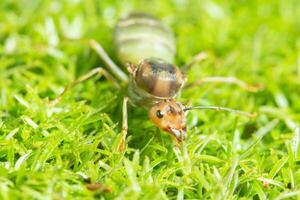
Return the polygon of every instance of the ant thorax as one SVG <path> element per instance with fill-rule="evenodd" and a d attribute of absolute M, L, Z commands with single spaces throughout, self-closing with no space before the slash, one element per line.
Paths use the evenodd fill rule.
<path fill-rule="evenodd" d="M 181 71 L 175 66 L 161 59 L 157 58 L 150 58 L 142 61 L 136 66 L 131 66 L 130 72 L 129 91 L 129 96 L 133 104 L 140 105 L 148 107 L 160 101 L 170 99 L 174 97 L 184 84 L 185 77 Z"/>

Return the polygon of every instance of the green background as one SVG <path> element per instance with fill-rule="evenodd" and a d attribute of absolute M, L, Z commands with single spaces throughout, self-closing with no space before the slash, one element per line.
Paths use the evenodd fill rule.
<path fill-rule="evenodd" d="M 182 0 L 164 1 L 93 1 L 67 0 L 61 1 L 23 0 L 15 1 L 3 0 L 0 6 L 0 199 L 203 199 L 300 199 L 300 157 L 299 148 L 300 132 L 298 127 L 300 118 L 300 5 L 298 0 L 214 1 L 186 1 Z M 67 83 L 96 66 L 103 66 L 98 56 L 84 43 L 66 38 L 92 38 L 101 43 L 112 58 L 116 60 L 112 43 L 113 27 L 119 17 L 131 11 L 151 12 L 172 28 L 176 36 L 177 46 L 176 64 L 180 67 L 200 51 L 207 51 L 209 56 L 206 61 L 193 67 L 187 74 L 189 84 L 206 76 L 235 76 L 250 83 L 263 85 L 263 89 L 255 93 L 248 92 L 236 86 L 227 84 L 205 84 L 184 90 L 177 96 L 181 102 L 196 105 L 218 105 L 258 113 L 257 118 L 253 120 L 234 114 L 210 111 L 193 111 L 187 115 L 188 138 L 180 148 L 175 148 L 169 136 L 156 128 L 149 122 L 146 110 L 136 107 L 129 107 L 129 123 L 128 146 L 126 153 L 121 154 L 116 151 L 117 140 L 120 133 L 121 107 L 123 92 L 116 89 L 107 80 L 94 78 L 79 85 L 65 95 L 60 103 L 53 107 L 48 105 L 49 99 L 55 98 Z M 101 184 L 97 190 L 92 191 L 87 188 L 88 183 Z"/>

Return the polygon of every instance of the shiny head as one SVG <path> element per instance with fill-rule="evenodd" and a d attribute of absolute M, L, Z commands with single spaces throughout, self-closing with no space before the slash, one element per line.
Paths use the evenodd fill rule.
<path fill-rule="evenodd" d="M 185 139 L 186 138 L 186 134 L 185 117 L 184 107 L 181 103 L 171 99 L 159 102 L 152 106 L 149 112 L 149 117 L 150 119 L 156 126 L 169 133 L 177 139 L 177 141 L 181 141 Z"/>

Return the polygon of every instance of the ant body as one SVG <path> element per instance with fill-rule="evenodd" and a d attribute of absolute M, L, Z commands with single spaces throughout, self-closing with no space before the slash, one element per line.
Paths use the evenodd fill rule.
<path fill-rule="evenodd" d="M 113 75 L 101 67 L 92 70 L 65 87 L 64 91 L 55 99 L 50 104 L 57 104 L 61 97 L 70 89 L 79 83 L 95 75 L 104 76 L 118 87 L 119 85 L 116 79 L 128 85 L 128 97 L 124 97 L 122 110 L 123 108 L 122 137 L 119 146 L 119 151 L 124 151 L 126 146 L 126 138 L 128 126 L 127 123 L 127 102 L 129 101 L 134 105 L 146 107 L 149 111 L 149 118 L 157 127 L 169 133 L 175 138 L 178 143 L 186 138 L 185 112 L 194 109 L 206 109 L 221 110 L 233 112 L 251 117 L 255 117 L 255 114 L 245 112 L 222 107 L 212 106 L 198 106 L 186 107 L 181 103 L 175 99 L 176 94 L 181 90 L 186 80 L 184 72 L 188 70 L 192 65 L 205 59 L 208 56 L 203 52 L 198 54 L 187 64 L 180 69 L 173 64 L 175 53 L 175 42 L 174 37 L 170 29 L 157 19 L 150 15 L 142 13 L 133 13 L 119 20 L 116 27 L 114 37 L 118 56 L 122 64 L 126 66 L 129 72 L 129 76 L 120 69 L 109 57 L 100 44 L 93 40 L 89 40 L 89 44 L 103 60 Z M 247 84 L 233 77 L 208 77 L 200 80 L 200 83 L 207 82 L 223 82 L 236 84 L 250 91 L 255 91 L 259 88 Z"/>

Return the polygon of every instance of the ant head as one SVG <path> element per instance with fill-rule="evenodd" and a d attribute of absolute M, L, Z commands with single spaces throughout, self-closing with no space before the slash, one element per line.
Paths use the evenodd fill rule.
<path fill-rule="evenodd" d="M 161 102 L 159 102 L 152 106 L 149 112 L 149 117 L 152 122 L 158 127 L 169 133 L 177 139 L 177 141 L 180 141 L 186 138 L 186 134 L 185 117 L 184 107 L 181 103 L 171 99 L 170 100 L 166 100 Z"/>

